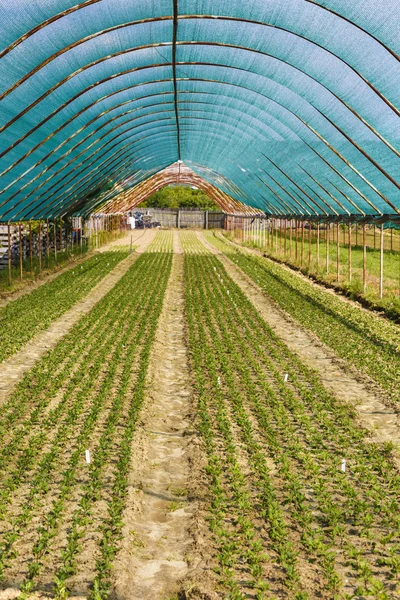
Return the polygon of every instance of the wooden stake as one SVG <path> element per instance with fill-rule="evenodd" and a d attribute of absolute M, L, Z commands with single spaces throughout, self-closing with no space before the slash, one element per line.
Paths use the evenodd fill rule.
<path fill-rule="evenodd" d="M 283 251 L 286 257 L 287 253 L 287 219 L 285 219 L 285 225 L 283 229 L 285 237 L 283 244 Z"/>
<path fill-rule="evenodd" d="M 29 245 L 30 265 L 30 271 L 32 274 L 33 270 L 33 249 L 32 230 L 32 223 L 33 222 L 29 221 Z"/>
<path fill-rule="evenodd" d="M 308 268 L 310 271 L 311 267 L 312 247 L 312 236 L 311 221 L 309 221 L 308 224 L 309 228 L 308 233 L 308 242 L 309 246 L 308 261 Z"/>
<path fill-rule="evenodd" d="M 8 265 L 9 283 L 11 287 L 12 281 L 12 268 L 11 249 L 11 238 L 10 223 L 8 223 Z"/>
<path fill-rule="evenodd" d="M 49 234 L 49 219 L 47 219 L 46 226 L 46 246 L 47 262 L 47 266 L 49 266 L 50 254 Z"/>
<path fill-rule="evenodd" d="M 366 286 L 367 266 L 367 259 L 366 238 L 366 224 L 363 224 L 363 288 L 364 294 L 366 291 Z"/>
<path fill-rule="evenodd" d="M 20 279 L 22 282 L 23 278 L 23 254 L 22 235 L 22 227 L 20 223 L 19 225 L 19 252 L 20 272 Z"/>
<path fill-rule="evenodd" d="M 380 295 L 380 299 L 384 298 L 383 297 L 383 276 L 384 270 L 383 272 L 384 264 L 384 227 L 382 222 L 380 232 L 380 289 L 379 293 Z"/>
<path fill-rule="evenodd" d="M 39 249 L 38 247 L 39 253 L 39 273 L 41 272 L 42 268 L 42 246 L 41 227 L 41 221 L 39 221 L 38 228 L 38 243 Z"/>
<path fill-rule="evenodd" d="M 305 230 L 305 226 L 304 219 L 301 223 L 301 266 L 303 266 L 304 260 L 304 248 Z"/>
<path fill-rule="evenodd" d="M 329 274 L 329 235 L 330 231 L 329 227 L 330 225 L 328 222 L 326 229 L 326 274 Z"/>
<path fill-rule="evenodd" d="M 337 280 L 339 283 L 340 279 L 340 225 L 341 224 L 337 223 Z"/>
<path fill-rule="evenodd" d="M 320 258 L 320 225 L 318 221 L 317 226 L 317 245 L 316 249 L 317 261 L 317 272 L 319 272 Z"/>
<path fill-rule="evenodd" d="M 296 218 L 295 223 L 295 258 L 296 264 L 298 261 L 298 221 Z"/>
<path fill-rule="evenodd" d="M 351 282 L 352 280 L 352 225 L 353 224 L 349 223 L 348 236 L 348 281 Z"/>
<path fill-rule="evenodd" d="M 57 221 L 58 220 L 54 219 L 54 252 L 55 264 L 57 264 Z"/>
<path fill-rule="evenodd" d="M 290 220 L 289 229 L 289 252 L 290 258 L 292 255 L 292 219 Z"/>

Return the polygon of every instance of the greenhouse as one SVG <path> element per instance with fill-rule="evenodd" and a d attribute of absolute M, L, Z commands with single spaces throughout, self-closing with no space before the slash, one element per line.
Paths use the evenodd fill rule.
<path fill-rule="evenodd" d="M 0 599 L 151 600 L 296 600 L 395 599 L 400 597 L 400 4 L 393 0 L 95 0 L 0 0 Z"/>

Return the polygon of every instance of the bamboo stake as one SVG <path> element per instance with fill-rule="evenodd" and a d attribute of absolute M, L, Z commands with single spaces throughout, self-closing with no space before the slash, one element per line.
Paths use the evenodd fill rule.
<path fill-rule="evenodd" d="M 295 259 L 297 265 L 298 259 L 298 221 L 296 218 L 295 223 Z"/>
<path fill-rule="evenodd" d="M 308 225 L 309 225 L 308 238 L 309 249 L 308 258 L 308 268 L 310 271 L 311 267 L 312 247 L 312 234 L 311 223 L 309 220 Z"/>
<path fill-rule="evenodd" d="M 383 297 L 383 285 L 384 263 L 384 227 L 382 222 L 380 232 L 380 290 L 379 292 L 381 300 Z"/>
<path fill-rule="evenodd" d="M 364 294 L 366 291 L 366 286 L 367 266 L 367 260 L 366 239 L 366 224 L 363 224 L 363 288 Z"/>
<path fill-rule="evenodd" d="M 292 219 L 290 220 L 289 231 L 289 256 L 292 257 Z"/>
<path fill-rule="evenodd" d="M 303 266 L 304 260 L 304 248 L 305 232 L 305 228 L 304 219 L 301 223 L 301 266 Z"/>

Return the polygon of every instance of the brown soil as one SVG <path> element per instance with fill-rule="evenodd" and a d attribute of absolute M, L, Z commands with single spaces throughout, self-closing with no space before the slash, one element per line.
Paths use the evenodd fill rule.
<path fill-rule="evenodd" d="M 252 302 L 263 318 L 286 345 L 299 356 L 303 363 L 319 372 L 322 382 L 329 392 L 333 394 L 339 399 L 348 403 L 356 409 L 359 415 L 360 424 L 368 429 L 371 433 L 371 439 L 377 443 L 388 442 L 395 444 L 396 463 L 400 466 L 400 424 L 399 415 L 383 402 L 383 393 L 375 385 L 369 382 L 365 383 L 365 378 L 363 374 L 364 383 L 358 374 L 350 372 L 343 360 L 336 356 L 334 352 L 321 343 L 315 336 L 304 329 L 286 313 L 269 297 L 238 267 L 205 239 L 202 232 L 198 232 L 198 236 L 207 249 L 218 256 L 230 276 Z"/>
<path fill-rule="evenodd" d="M 25 345 L 20 351 L 1 363 L 0 382 L 0 405 L 5 401 L 25 372 L 31 369 L 36 362 L 49 350 L 55 347 L 62 337 L 66 335 L 82 316 L 88 313 L 119 281 L 139 255 L 144 252 L 155 236 L 155 230 L 148 230 L 136 233 L 134 244 L 136 248 L 135 252 L 122 261 L 91 290 L 88 295 L 77 303 L 72 308 L 57 319 L 45 330 L 41 332 Z M 114 244 L 125 245 L 130 242 L 130 236 L 119 240 Z"/>
<path fill-rule="evenodd" d="M 142 421 L 134 442 L 132 469 L 127 507 L 124 517 L 123 546 L 115 562 L 115 585 L 114 596 L 120 600 L 142 600 L 169 599 L 183 589 L 199 589 L 198 581 L 203 578 L 204 559 L 199 552 L 193 553 L 194 547 L 198 548 L 198 512 L 204 502 L 205 487 L 198 485 L 200 478 L 199 469 L 202 462 L 200 444 L 195 427 L 194 410 L 184 329 L 183 256 L 176 254 L 153 349 L 148 378 L 148 397 L 142 412 Z M 196 494 L 192 493 L 197 484 Z"/>

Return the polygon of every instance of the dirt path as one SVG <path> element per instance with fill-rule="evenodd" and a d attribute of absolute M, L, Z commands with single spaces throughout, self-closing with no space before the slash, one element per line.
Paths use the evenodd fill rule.
<path fill-rule="evenodd" d="M 1 363 L 0 380 L 0 406 L 6 399 L 25 372 L 32 368 L 36 361 L 40 359 L 46 352 L 52 348 L 66 335 L 82 316 L 88 313 L 118 282 L 137 258 L 140 253 L 144 252 L 155 236 L 155 232 L 147 230 L 143 236 L 135 241 L 136 251 L 122 261 L 91 290 L 87 296 L 78 302 L 69 310 L 51 324 L 48 328 L 37 335 L 24 346 L 20 351 Z M 120 245 L 126 243 L 125 237 L 118 241 Z"/>
<path fill-rule="evenodd" d="M 179 230 L 174 230 L 173 233 L 173 250 L 174 254 L 182 254 L 183 252 L 180 242 Z"/>
<path fill-rule="evenodd" d="M 143 419 L 134 441 L 134 460 L 130 477 L 129 495 L 124 518 L 123 545 L 119 556 L 115 562 L 116 596 L 121 600 L 170 600 L 181 589 L 182 581 L 196 565 L 191 564 L 190 552 L 192 537 L 189 532 L 198 509 L 198 498 L 191 495 L 188 490 L 193 488 L 191 481 L 198 471 L 199 453 L 199 443 L 194 426 L 194 412 L 187 353 L 184 336 L 183 254 L 174 254 L 171 276 L 152 354 L 148 379 L 148 398 L 142 411 Z"/>
<path fill-rule="evenodd" d="M 381 400 L 379 391 L 374 391 L 374 384 L 365 384 L 355 374 L 349 373 L 343 360 L 338 357 L 319 340 L 304 329 L 280 308 L 237 266 L 206 240 L 202 232 L 198 232 L 198 236 L 207 249 L 216 254 L 224 265 L 228 273 L 235 282 L 249 298 L 263 318 L 286 345 L 299 356 L 303 363 L 319 372 L 322 381 L 327 390 L 341 400 L 346 402 L 355 408 L 359 415 L 360 423 L 370 431 L 372 440 L 378 443 L 391 442 L 395 445 L 396 464 L 400 467 L 400 417 Z"/>

